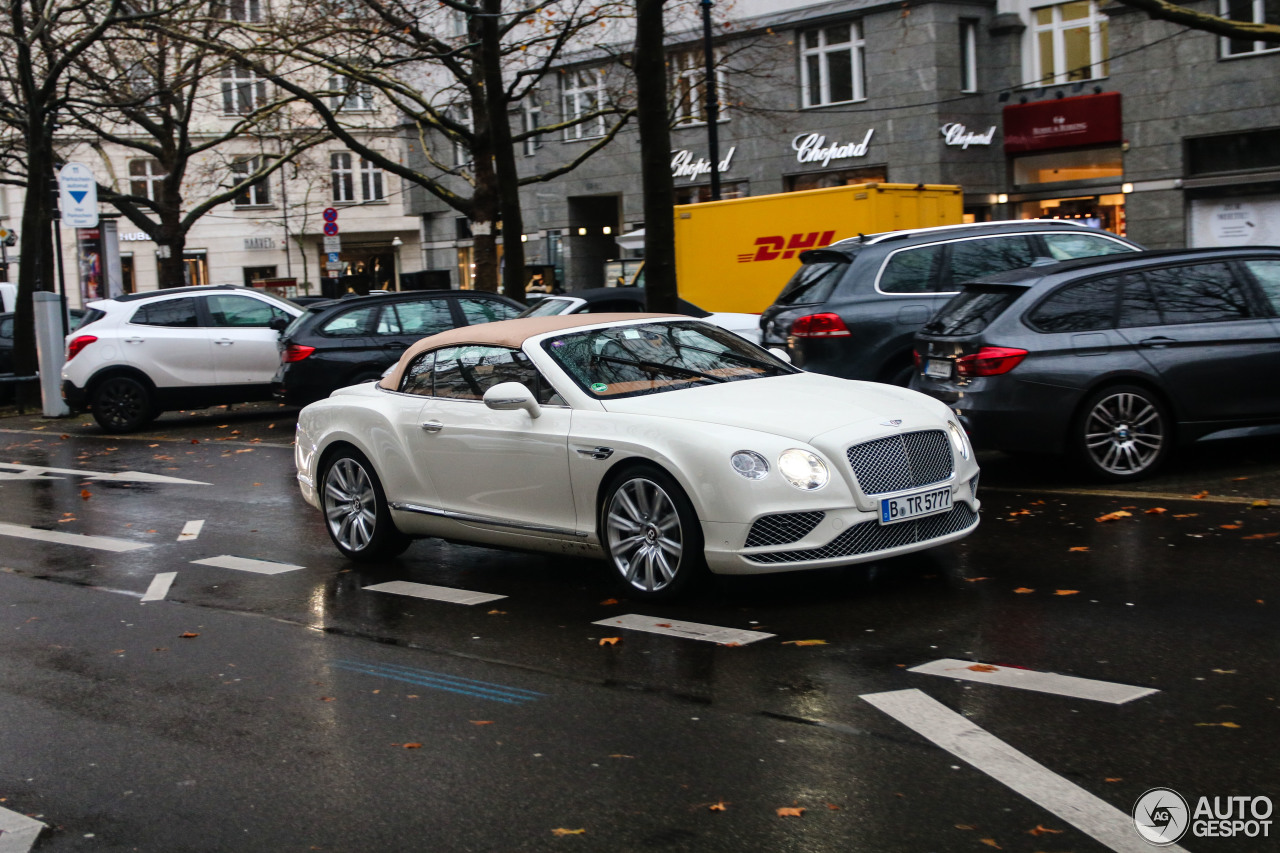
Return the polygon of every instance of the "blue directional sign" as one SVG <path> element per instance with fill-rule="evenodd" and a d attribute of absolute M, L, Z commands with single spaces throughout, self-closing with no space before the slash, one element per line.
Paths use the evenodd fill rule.
<path fill-rule="evenodd" d="M 59 204 L 63 224 L 76 228 L 92 228 L 98 226 L 98 212 L 97 185 L 92 170 L 84 164 L 68 161 L 59 172 Z"/>
<path fill-rule="evenodd" d="M 327 259 L 329 264 L 335 264 L 339 263 L 339 252 L 328 252 L 327 255 Z"/>

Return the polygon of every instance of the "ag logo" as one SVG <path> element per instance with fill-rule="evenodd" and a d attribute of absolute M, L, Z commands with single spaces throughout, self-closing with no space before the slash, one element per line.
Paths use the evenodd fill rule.
<path fill-rule="evenodd" d="M 1144 793 L 1135 803 L 1132 814 L 1135 827 L 1143 839 L 1156 846 L 1166 846 L 1179 840 L 1186 831 L 1189 825 L 1190 814 L 1186 800 L 1176 792 L 1167 788 L 1153 788 Z"/>

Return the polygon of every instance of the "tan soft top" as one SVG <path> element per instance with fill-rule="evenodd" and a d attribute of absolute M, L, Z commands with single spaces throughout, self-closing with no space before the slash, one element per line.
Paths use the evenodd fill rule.
<path fill-rule="evenodd" d="M 421 339 L 406 350 L 391 371 L 378 382 L 380 387 L 390 390 L 398 388 L 407 365 L 420 353 L 443 346 L 462 345 L 484 345 L 520 348 L 527 339 L 539 335 L 586 326 L 607 325 L 646 319 L 691 319 L 683 315 L 670 314 L 619 313 L 577 314 L 542 316 L 490 322 L 463 326 Z"/>

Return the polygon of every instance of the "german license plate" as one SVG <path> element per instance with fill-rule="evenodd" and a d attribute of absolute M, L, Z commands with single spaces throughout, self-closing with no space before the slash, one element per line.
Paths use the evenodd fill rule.
<path fill-rule="evenodd" d="M 931 378 L 944 379 L 949 379 L 951 376 L 951 362 L 944 359 L 937 359 L 929 358 L 926 363 L 925 374 Z"/>
<path fill-rule="evenodd" d="M 949 511 L 952 506 L 952 493 L 950 487 L 937 489 L 889 498 L 883 498 L 880 503 L 881 511 L 880 524 L 891 524 L 924 516 Z"/>

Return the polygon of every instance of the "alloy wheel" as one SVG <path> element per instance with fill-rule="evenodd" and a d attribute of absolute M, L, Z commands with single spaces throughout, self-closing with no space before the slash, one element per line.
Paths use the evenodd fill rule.
<path fill-rule="evenodd" d="M 1085 449 L 1094 465 L 1102 472 L 1117 477 L 1131 477 L 1145 472 L 1159 460 L 1168 439 L 1166 422 L 1158 406 L 1142 394 L 1127 390 L 1114 392 L 1098 399 L 1085 417 L 1083 438 Z"/>
<path fill-rule="evenodd" d="M 680 570 L 684 551 L 684 539 L 679 512 L 673 500 L 660 485 L 646 478 L 635 478 L 622 483 L 613 494 L 606 513 L 606 534 L 613 563 L 627 584 L 637 590 L 648 593 L 662 592 L 674 583 Z"/>
<path fill-rule="evenodd" d="M 352 553 L 360 553 L 369 547 L 376 531 L 377 515 L 377 495 L 370 475 L 358 461 L 350 457 L 344 457 L 337 460 L 327 471 L 324 486 L 324 502 L 326 519 L 331 534 L 336 543 Z"/>

